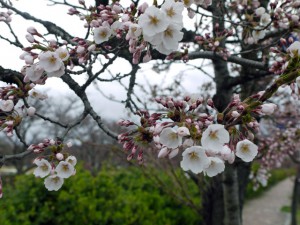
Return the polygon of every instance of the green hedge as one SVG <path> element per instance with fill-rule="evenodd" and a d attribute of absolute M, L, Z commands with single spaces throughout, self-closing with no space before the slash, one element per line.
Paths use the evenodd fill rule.
<path fill-rule="evenodd" d="M 103 168 L 96 176 L 92 176 L 89 172 L 77 168 L 77 174 L 73 177 L 66 179 L 62 189 L 57 192 L 50 192 L 46 190 L 43 184 L 43 180 L 36 178 L 32 175 L 22 175 L 17 177 L 15 181 L 14 187 L 4 186 L 4 195 L 0 202 L 0 225 L 94 225 L 110 224 L 127 225 L 131 224 L 154 225 L 176 225 L 201 224 L 201 218 L 190 208 L 177 202 L 174 198 L 167 194 L 159 187 L 157 187 L 154 183 L 144 176 L 140 168 L 134 168 L 133 167 L 120 169 L 112 168 Z M 190 196 L 199 202 L 199 193 L 196 186 L 189 179 L 184 180 L 189 186 Z M 161 171 L 161 178 L 167 183 L 171 184 L 170 178 Z"/>

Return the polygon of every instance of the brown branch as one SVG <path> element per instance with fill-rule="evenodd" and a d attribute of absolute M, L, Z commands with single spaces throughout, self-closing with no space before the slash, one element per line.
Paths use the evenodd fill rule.
<path fill-rule="evenodd" d="M 6 161 L 11 160 L 16 160 L 14 159 L 20 160 L 27 156 L 28 155 L 32 153 L 32 150 L 27 150 L 21 153 L 9 155 L 3 155 L 1 156 L 0 154 L 0 169 L 3 166 Z"/>
<path fill-rule="evenodd" d="M 9 9 L 13 11 L 27 20 L 31 20 L 38 23 L 42 24 L 47 30 L 49 33 L 60 37 L 65 40 L 69 42 L 69 43 L 73 43 L 72 38 L 73 40 L 73 36 L 72 36 L 67 32 L 63 29 L 55 24 L 49 21 L 42 20 L 30 15 L 29 13 L 23 12 L 6 3 L 2 0 L 0 0 L 0 2 L 2 5 L 2 7 Z"/>
<path fill-rule="evenodd" d="M 21 73 L 10 69 L 6 69 L 1 66 L 0 67 L 0 81 L 11 84 L 19 84 L 19 80 L 20 81 L 22 82 L 24 77 Z"/>
<path fill-rule="evenodd" d="M 77 96 L 81 99 L 84 105 L 85 110 L 94 120 L 97 124 L 100 129 L 104 131 L 107 135 L 117 140 L 119 135 L 112 131 L 104 125 L 101 117 L 95 112 L 88 99 L 86 94 L 78 84 L 72 79 L 70 75 L 66 74 L 61 77 L 64 82 L 68 85 L 70 89 L 74 91 Z"/>

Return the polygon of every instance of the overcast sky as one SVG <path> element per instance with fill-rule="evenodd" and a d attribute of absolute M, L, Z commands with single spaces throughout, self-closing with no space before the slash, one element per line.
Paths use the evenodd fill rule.
<path fill-rule="evenodd" d="M 12 0 L 14 6 L 22 11 L 25 11 L 38 18 L 51 21 L 62 27 L 72 35 L 82 37 L 85 35 L 85 30 L 83 27 L 83 22 L 79 20 L 77 16 L 70 16 L 66 14 L 69 7 L 60 7 L 56 6 L 52 7 L 46 6 L 49 2 L 45 0 L 20 0 L 18 1 Z M 117 119 L 125 117 L 126 111 L 123 105 L 109 101 L 103 97 L 91 86 L 88 90 L 90 101 L 92 102 L 99 114 L 105 118 Z M 184 72 L 187 76 L 184 76 L 183 84 L 186 90 L 190 93 L 196 92 L 201 83 L 210 79 L 197 70 L 186 70 L 185 66 L 177 64 L 173 66 L 166 76 L 166 82 L 169 83 L 173 81 L 175 76 L 180 72 Z M 22 51 L 16 48 L 1 39 L 0 41 L 1 50 L 0 55 L 0 65 L 4 67 L 13 69 L 19 71 L 25 63 L 18 58 Z M 72 93 L 60 79 L 56 78 L 49 79 L 44 87 L 38 87 L 38 89 L 46 92 L 50 95 L 58 96 L 58 102 L 63 103 L 61 100 L 64 95 Z M 18 35 L 20 40 L 25 46 L 29 46 L 29 44 L 25 39 L 26 29 L 30 26 L 34 26 L 42 33 L 46 32 L 44 28 L 30 21 L 29 22 L 24 20 L 19 16 L 13 15 L 11 25 Z M 138 74 L 137 81 L 144 84 L 146 78 L 150 83 L 159 85 L 164 76 L 163 74 L 158 74 L 151 70 L 151 65 L 142 65 L 143 71 Z M 112 95 L 119 99 L 125 100 L 126 96 L 126 92 L 116 83 L 101 83 L 100 86 L 101 90 L 108 95 Z M 116 73 L 124 70 L 128 69 L 127 64 L 124 60 L 119 60 L 117 66 L 111 70 Z M 185 23 L 191 28 L 193 25 L 193 21 L 189 19 L 185 19 Z M 8 31 L 4 25 L 0 23 L 1 34 Z M 124 80 L 124 84 L 128 83 L 128 80 Z M 85 1 L 88 2 L 95 2 L 93 1 Z"/>

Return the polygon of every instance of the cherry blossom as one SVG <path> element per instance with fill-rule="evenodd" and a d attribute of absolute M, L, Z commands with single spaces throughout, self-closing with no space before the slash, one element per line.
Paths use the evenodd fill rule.
<path fill-rule="evenodd" d="M 13 110 L 14 106 L 14 102 L 11 100 L 1 100 L 0 103 L 0 109 L 5 112 L 9 112 Z"/>
<path fill-rule="evenodd" d="M 110 27 L 108 26 L 101 26 L 99 27 L 94 29 L 94 39 L 96 44 L 100 44 L 104 42 L 109 40 L 110 37 L 112 32 Z"/>
<path fill-rule="evenodd" d="M 42 67 L 38 64 L 35 64 L 31 66 L 26 68 L 26 77 L 30 80 L 34 82 L 40 79 L 44 73 L 44 68 Z"/>
<path fill-rule="evenodd" d="M 200 173 L 209 166 L 210 162 L 210 161 L 206 154 L 205 155 L 205 150 L 200 146 L 194 146 L 187 148 L 182 154 L 183 158 L 180 164 L 183 170 L 186 171 L 191 170 L 192 172 L 197 174 Z"/>
<path fill-rule="evenodd" d="M 65 161 L 71 164 L 73 167 L 77 164 L 77 160 L 75 156 L 68 156 Z"/>
<path fill-rule="evenodd" d="M 259 30 L 258 26 L 257 28 L 256 26 L 255 30 L 252 31 L 252 37 L 253 37 L 255 42 L 257 42 L 259 40 L 264 38 L 265 36 L 265 30 Z"/>
<path fill-rule="evenodd" d="M 179 152 L 179 150 L 177 147 L 176 149 L 172 149 L 169 153 L 168 155 L 169 159 L 171 159 L 175 157 Z"/>
<path fill-rule="evenodd" d="M 61 177 L 55 174 L 50 176 L 46 177 L 44 183 L 47 190 L 50 191 L 58 191 L 62 186 L 64 182 L 64 179 Z"/>
<path fill-rule="evenodd" d="M 208 167 L 204 169 L 204 174 L 210 177 L 216 176 L 218 174 L 224 171 L 225 167 L 225 164 L 223 160 L 217 157 L 208 157 L 210 161 L 210 163 Z"/>
<path fill-rule="evenodd" d="M 183 18 L 182 14 L 184 7 L 183 3 L 181 2 L 176 2 L 173 0 L 166 0 L 162 6 L 161 5 L 161 10 L 166 13 L 166 18 L 170 23 L 179 25 L 181 28 L 183 25 L 183 21 L 182 23 Z"/>
<path fill-rule="evenodd" d="M 262 26 L 266 26 L 269 22 L 270 24 L 271 19 L 270 15 L 268 13 L 264 13 L 261 15 L 260 22 Z"/>
<path fill-rule="evenodd" d="M 68 178 L 73 175 L 75 170 L 73 165 L 71 163 L 64 161 L 60 161 L 58 165 L 56 166 L 55 171 L 57 172 L 58 176 L 60 176 L 62 178 Z"/>
<path fill-rule="evenodd" d="M 257 16 L 261 16 L 266 12 L 264 7 L 260 7 L 255 10 L 255 13 Z"/>
<path fill-rule="evenodd" d="M 68 53 L 67 49 L 61 47 L 57 49 L 56 48 L 55 53 L 57 53 L 59 57 L 60 57 L 62 61 L 64 61 L 68 60 L 69 56 L 69 51 Z"/>
<path fill-rule="evenodd" d="M 65 74 L 65 67 L 63 63 L 61 61 L 61 65 L 59 69 L 55 71 L 49 72 L 47 72 L 47 76 L 50 77 L 60 77 Z"/>
<path fill-rule="evenodd" d="M 175 129 L 171 128 L 167 127 L 169 128 L 164 128 L 160 134 L 159 139 L 160 143 L 165 146 L 172 149 L 176 148 L 182 144 L 182 137 L 178 135 L 177 131 Z"/>
<path fill-rule="evenodd" d="M 287 49 L 287 53 L 288 51 L 292 57 L 299 56 L 300 54 L 300 42 L 298 41 L 293 42 Z"/>
<path fill-rule="evenodd" d="M 166 29 L 169 24 L 167 18 L 166 19 L 166 14 L 154 6 L 149 6 L 145 11 L 139 18 L 138 25 L 142 28 L 143 32 L 143 34 L 148 36 L 152 36 L 158 33 L 162 32 Z"/>
<path fill-rule="evenodd" d="M 36 177 L 40 177 L 43 178 L 49 175 L 52 169 L 52 166 L 51 165 L 47 160 L 43 159 L 37 159 L 33 162 L 37 165 L 37 169 L 36 167 L 33 173 Z"/>
<path fill-rule="evenodd" d="M 62 64 L 62 61 L 58 54 L 54 52 L 48 51 L 47 52 L 43 52 L 40 54 L 39 55 L 39 64 L 45 71 L 50 73 L 56 71 L 57 71 L 61 68 Z"/>
<path fill-rule="evenodd" d="M 161 38 L 162 42 L 156 46 L 155 47 L 157 50 L 163 54 L 169 54 L 173 51 L 177 50 L 177 49 L 179 45 L 179 41 L 183 38 L 183 34 L 180 30 L 178 26 L 172 24 L 171 23 L 163 33 L 162 32 Z"/>
<path fill-rule="evenodd" d="M 236 156 L 237 156 L 243 160 L 243 161 L 248 162 L 252 161 L 254 159 L 258 152 L 258 146 L 253 143 L 250 141 L 246 139 L 245 140 L 239 141 L 236 146 Z"/>
<path fill-rule="evenodd" d="M 217 151 L 220 151 L 223 147 L 224 144 L 229 142 L 229 135 L 228 131 L 224 128 L 224 125 L 218 124 L 210 124 L 207 129 L 203 132 L 201 140 L 201 143 L 203 147 L 209 149 Z"/>

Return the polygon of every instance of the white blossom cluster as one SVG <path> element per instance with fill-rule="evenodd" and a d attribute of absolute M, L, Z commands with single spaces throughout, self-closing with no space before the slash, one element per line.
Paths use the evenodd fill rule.
<path fill-rule="evenodd" d="M 76 173 L 75 166 L 77 162 L 77 159 L 73 156 L 68 156 L 64 161 L 60 161 L 56 167 L 53 163 L 51 164 L 48 160 L 41 158 L 37 158 L 34 162 L 37 166 L 38 167 L 34 170 L 34 174 L 36 177 L 45 178 L 44 183 L 46 188 L 50 191 L 55 191 L 59 190 L 62 186 L 64 182 L 64 179 L 68 178 Z M 63 159 L 63 155 L 59 152 L 56 157 L 57 159 L 61 160 Z"/>
<path fill-rule="evenodd" d="M 271 18 L 270 16 L 266 11 L 264 7 L 260 7 L 255 10 L 255 16 L 256 16 L 261 19 L 260 20 L 258 26 L 256 26 L 252 32 L 252 36 L 248 37 L 249 38 L 245 41 L 249 44 L 257 43 L 259 40 L 264 38 L 266 33 L 266 31 L 265 27 L 271 22 Z"/>
<path fill-rule="evenodd" d="M 201 145 L 195 144 L 193 140 L 186 138 L 183 143 L 183 137 L 188 137 L 190 133 L 187 127 L 180 127 L 176 130 L 173 128 L 167 127 L 162 130 L 159 136 L 155 137 L 156 146 L 160 145 L 161 149 L 158 155 L 158 158 L 168 156 L 171 158 L 177 155 L 180 147 L 186 148 L 182 154 L 183 158 L 181 162 L 181 166 L 184 171 L 188 171 L 189 170 L 197 174 L 202 172 L 206 175 L 210 177 L 214 176 L 224 171 L 225 167 L 225 160 L 232 164 L 234 161 L 236 156 L 242 159 L 243 161 L 248 162 L 252 161 L 258 153 L 258 147 L 249 140 L 245 139 L 238 142 L 234 151 L 232 151 L 229 147 L 230 136 L 228 131 L 224 127 L 224 125 L 218 124 L 210 124 L 202 134 Z"/>
<path fill-rule="evenodd" d="M 143 36 L 144 40 L 148 42 L 157 50 L 161 53 L 167 55 L 174 51 L 178 49 L 179 41 L 183 38 L 183 33 L 180 31 L 183 27 L 183 18 L 182 13 L 185 5 L 181 2 L 176 2 L 173 0 L 166 0 L 159 10 L 156 6 L 149 6 L 142 15 L 138 19 L 138 24 L 142 29 Z"/>
<path fill-rule="evenodd" d="M 130 52 L 133 53 L 140 52 L 146 45 L 137 46 L 138 39 L 143 35 L 143 40 L 149 43 L 161 53 L 167 55 L 178 49 L 179 41 L 183 38 L 183 33 L 180 31 L 183 27 L 183 18 L 182 13 L 185 5 L 181 2 L 176 2 L 173 0 L 166 0 L 160 9 L 153 5 L 149 7 L 147 3 L 145 3 L 140 7 L 140 11 L 143 12 L 137 19 L 137 23 L 130 21 L 128 16 L 124 14 L 121 18 L 121 21 L 117 20 L 111 24 L 106 21 L 102 22 L 100 26 L 94 28 L 94 40 L 96 44 L 100 44 L 106 41 L 108 41 L 111 36 L 118 36 L 121 30 L 126 32 L 126 40 L 128 40 L 130 45 Z M 121 9 L 116 11 L 121 11 Z"/>
<path fill-rule="evenodd" d="M 38 56 L 39 61 L 36 63 L 34 63 L 34 57 L 27 52 L 24 52 L 19 58 L 24 59 L 27 65 L 24 80 L 26 81 L 30 81 L 28 80 L 35 82 L 39 81 L 42 77 L 42 76 L 46 74 L 48 78 L 49 77 L 61 77 L 65 72 L 65 66 L 64 62 L 68 61 L 69 55 L 67 49 L 61 47 L 53 51 L 49 51 L 41 52 Z"/>
<path fill-rule="evenodd" d="M 48 77 L 61 77 L 65 72 L 65 65 L 69 58 L 69 54 L 68 50 L 64 47 L 58 47 L 56 41 L 52 40 L 48 42 L 49 46 L 47 46 L 41 42 L 40 42 L 34 37 L 43 37 L 34 27 L 30 27 L 27 29 L 27 33 L 26 37 L 27 41 L 33 44 L 38 45 L 44 50 L 38 54 L 33 52 L 29 50 L 25 50 L 20 56 L 20 59 L 25 60 L 26 66 L 23 71 L 24 76 L 25 74 L 24 81 L 27 82 L 32 81 L 36 83 L 41 83 L 46 75 Z M 34 61 L 38 58 L 38 62 Z"/>

